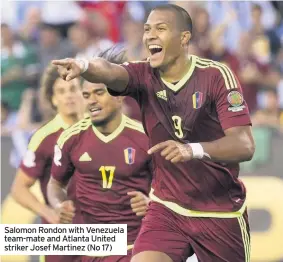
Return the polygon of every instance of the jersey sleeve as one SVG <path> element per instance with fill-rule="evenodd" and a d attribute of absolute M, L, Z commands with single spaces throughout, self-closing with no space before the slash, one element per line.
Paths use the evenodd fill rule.
<path fill-rule="evenodd" d="M 223 130 L 234 127 L 239 126 L 251 125 L 251 121 L 247 104 L 244 99 L 242 89 L 240 84 L 238 80 L 231 70 L 225 65 L 224 70 L 217 72 L 220 73 L 216 76 L 216 80 L 212 88 L 212 93 L 213 101 L 215 104 L 219 120 Z"/>
<path fill-rule="evenodd" d="M 74 166 L 71 160 L 71 156 L 70 155 L 71 149 L 68 143 L 65 143 L 62 145 L 58 143 L 59 139 L 54 147 L 54 154 L 51 171 L 51 176 L 56 180 L 61 183 L 66 184 L 72 176 L 74 172 Z"/>
<path fill-rule="evenodd" d="M 132 97 L 139 102 L 143 92 L 146 90 L 145 83 L 145 74 L 146 70 L 147 62 L 139 61 L 141 62 L 127 62 L 121 65 L 123 67 L 127 70 L 129 76 L 129 80 L 128 84 L 126 88 L 123 92 L 118 92 L 108 89 L 109 93 L 113 96 L 130 96 Z"/>
<path fill-rule="evenodd" d="M 37 138 L 35 134 L 31 139 L 28 146 L 28 149 L 25 155 L 20 164 L 20 168 L 24 173 L 33 178 L 37 179 L 44 175 L 44 172 L 46 164 L 48 160 L 48 156 L 46 149 L 46 140 L 44 140 L 40 143 L 38 144 Z"/>

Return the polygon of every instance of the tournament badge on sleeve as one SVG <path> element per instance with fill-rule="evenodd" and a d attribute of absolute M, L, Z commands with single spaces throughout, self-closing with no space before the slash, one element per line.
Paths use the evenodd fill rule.
<path fill-rule="evenodd" d="M 231 91 L 228 95 L 227 97 L 228 101 L 231 106 L 231 107 L 228 108 L 229 111 L 236 112 L 242 111 L 245 107 L 245 105 L 243 105 L 244 100 L 242 94 L 240 92 L 236 91 Z"/>
<path fill-rule="evenodd" d="M 135 159 L 135 151 L 137 151 L 133 148 L 129 147 L 129 148 L 124 149 L 124 155 L 126 164 L 130 165 L 134 163 Z"/>

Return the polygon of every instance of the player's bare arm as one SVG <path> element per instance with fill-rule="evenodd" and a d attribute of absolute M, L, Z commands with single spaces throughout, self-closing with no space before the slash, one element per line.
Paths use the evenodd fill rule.
<path fill-rule="evenodd" d="M 238 127 L 234 127 L 224 130 L 225 135 L 223 138 L 210 142 L 201 143 L 204 151 L 210 156 L 212 160 L 222 162 L 242 162 L 251 160 L 255 151 L 255 145 L 252 134 L 251 127 L 249 126 L 240 126 Z"/>
<path fill-rule="evenodd" d="M 38 215 L 42 217 L 52 224 L 57 224 L 59 221 L 59 217 L 55 211 L 55 210 L 50 207 L 47 205 L 40 202 L 29 189 L 33 186 L 36 181 L 36 179 L 29 176 L 21 169 L 19 169 L 16 175 L 16 177 L 13 183 L 11 190 L 12 197 L 21 205 L 26 208 L 32 211 Z"/>
<path fill-rule="evenodd" d="M 52 177 L 51 176 L 47 187 L 47 193 L 49 201 L 51 205 L 56 211 L 59 217 L 59 222 L 65 224 L 72 223 L 72 221 L 75 215 L 75 209 L 73 201 L 69 200 L 68 200 L 66 188 L 67 184 L 65 184 L 61 183 Z"/>
<path fill-rule="evenodd" d="M 54 60 L 53 59 L 52 63 L 57 66 L 59 74 L 64 80 L 69 81 L 77 77 L 81 76 L 88 81 L 94 83 L 102 83 L 114 91 L 120 92 L 124 91 L 129 81 L 129 76 L 127 70 L 120 66 L 116 64 L 111 63 L 106 60 L 102 58 L 96 58 L 89 61 L 85 59 L 78 59 L 66 58 L 68 59 Z"/>
<path fill-rule="evenodd" d="M 214 161 L 225 162 L 242 162 L 251 160 L 253 156 L 255 150 L 255 146 L 250 126 L 242 126 L 240 127 L 236 127 L 230 128 L 224 131 L 225 135 L 224 137 L 214 141 L 210 142 L 206 142 L 191 144 L 182 144 L 176 141 L 172 140 L 162 142 L 156 145 L 149 149 L 148 153 L 151 154 L 159 152 L 165 159 L 173 163 L 184 162 L 188 161 L 194 158 L 202 158 L 204 157 L 209 158 Z"/>
<path fill-rule="evenodd" d="M 150 199 L 145 195 L 141 192 L 136 191 L 132 191 L 127 193 L 130 197 L 131 195 L 131 201 L 130 199 L 132 211 L 138 216 L 144 216 L 148 207 L 148 205 L 150 201 Z"/>

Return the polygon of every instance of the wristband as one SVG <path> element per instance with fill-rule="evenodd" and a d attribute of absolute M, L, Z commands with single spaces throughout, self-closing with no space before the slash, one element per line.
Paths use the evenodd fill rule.
<path fill-rule="evenodd" d="M 211 158 L 209 154 L 205 153 L 203 148 L 201 144 L 199 143 L 189 143 L 188 145 L 191 147 L 194 160 L 195 159 L 201 159 L 205 156 L 209 158 Z"/>
<path fill-rule="evenodd" d="M 81 74 L 85 73 L 87 70 L 89 66 L 89 61 L 87 59 L 81 58 L 83 59 L 76 59 L 76 61 L 80 64 Z"/>

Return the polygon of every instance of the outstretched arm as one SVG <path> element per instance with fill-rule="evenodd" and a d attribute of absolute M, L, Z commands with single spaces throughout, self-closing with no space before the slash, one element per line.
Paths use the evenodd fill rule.
<path fill-rule="evenodd" d="M 58 67 L 58 71 L 60 75 L 64 80 L 69 81 L 77 77 L 81 76 L 88 81 L 94 83 L 104 83 L 110 89 L 117 92 L 123 92 L 126 88 L 128 84 L 129 80 L 129 75 L 126 69 L 119 65 L 111 63 L 106 60 L 102 58 L 96 58 L 89 61 L 85 59 L 78 59 L 66 58 L 68 59 L 57 60 L 53 60 L 52 63 Z"/>

